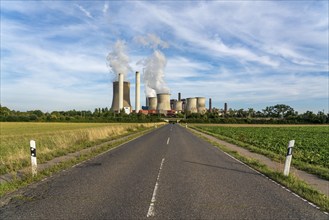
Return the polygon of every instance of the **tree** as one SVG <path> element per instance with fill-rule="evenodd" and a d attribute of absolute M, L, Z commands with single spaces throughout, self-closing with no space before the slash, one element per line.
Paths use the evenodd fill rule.
<path fill-rule="evenodd" d="M 237 110 L 236 112 L 236 116 L 242 118 L 246 117 L 247 115 L 246 111 L 243 110 L 245 109 L 240 108 L 242 109 Z"/>
<path fill-rule="evenodd" d="M 252 108 L 248 108 L 248 117 L 250 118 L 255 116 L 255 110 Z"/>
<path fill-rule="evenodd" d="M 4 107 L 0 105 L 0 115 L 3 116 L 9 116 L 11 114 L 11 110 L 9 108 L 5 107 Z"/>
<path fill-rule="evenodd" d="M 274 114 L 278 117 L 283 118 L 289 115 L 289 114 L 286 113 L 290 113 L 290 114 L 294 112 L 294 109 L 291 107 L 287 105 L 282 104 L 278 104 L 274 106 L 273 107 Z"/>
<path fill-rule="evenodd" d="M 267 117 L 272 117 L 285 118 L 289 116 L 293 116 L 297 114 L 292 107 L 289 106 L 284 104 L 278 104 L 274 106 L 265 107 L 267 108 L 263 109 L 264 115 Z"/>
<path fill-rule="evenodd" d="M 31 112 L 31 113 L 39 117 L 41 117 L 45 114 L 40 110 L 34 110 L 32 111 Z M 30 112 L 29 111 L 29 113 L 30 113 Z"/>
<path fill-rule="evenodd" d="M 273 106 L 268 106 L 270 107 L 267 106 L 266 108 L 262 110 L 264 114 L 264 116 L 269 117 L 273 117 L 274 115 L 273 110 Z"/>

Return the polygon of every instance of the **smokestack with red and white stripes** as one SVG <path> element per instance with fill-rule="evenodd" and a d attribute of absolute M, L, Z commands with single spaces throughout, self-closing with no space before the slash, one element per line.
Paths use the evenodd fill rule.
<path fill-rule="evenodd" d="M 140 74 L 137 70 L 136 72 L 136 80 L 135 84 L 136 82 L 135 89 L 135 111 L 137 114 L 140 110 Z"/>
<path fill-rule="evenodd" d="M 119 86 L 119 113 L 123 108 L 123 84 L 124 78 L 123 80 L 124 75 L 121 73 L 118 74 L 119 78 L 118 76 Z"/>

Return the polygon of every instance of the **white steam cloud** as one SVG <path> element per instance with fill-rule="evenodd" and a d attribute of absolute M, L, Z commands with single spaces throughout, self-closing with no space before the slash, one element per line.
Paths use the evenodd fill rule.
<path fill-rule="evenodd" d="M 165 81 L 164 80 L 164 71 L 166 64 L 166 59 L 163 53 L 158 50 L 155 50 L 153 54 L 149 57 L 139 62 L 140 63 L 144 65 L 144 72 L 143 76 L 145 89 L 146 96 L 150 97 L 154 97 L 158 93 L 169 93 L 169 89 L 166 85 Z"/>
<path fill-rule="evenodd" d="M 125 80 L 129 71 L 132 72 L 132 69 L 129 64 L 129 57 L 126 53 L 126 46 L 124 41 L 120 40 L 118 40 L 114 45 L 112 51 L 108 54 L 107 59 L 107 64 L 111 72 L 115 74 L 115 80 L 117 80 L 119 72 L 120 74 L 121 72 L 124 76 Z"/>
<path fill-rule="evenodd" d="M 166 42 L 162 40 L 157 36 L 153 34 L 147 34 L 147 36 L 145 37 L 139 36 L 135 37 L 135 41 L 143 45 L 144 46 L 149 47 L 153 49 L 164 48 L 168 48 L 169 46 L 170 45 Z"/>
<path fill-rule="evenodd" d="M 143 71 L 143 76 L 145 91 L 145 95 L 148 97 L 155 97 L 157 93 L 169 93 L 169 89 L 166 84 L 164 79 L 165 73 L 164 75 L 164 70 L 167 62 L 164 54 L 158 49 L 159 47 L 163 48 L 167 48 L 168 44 L 155 35 L 149 34 L 145 37 L 138 37 L 134 39 L 142 45 L 152 48 L 154 50 L 153 54 L 149 57 L 138 62 L 137 64 L 140 64 L 144 66 Z"/>

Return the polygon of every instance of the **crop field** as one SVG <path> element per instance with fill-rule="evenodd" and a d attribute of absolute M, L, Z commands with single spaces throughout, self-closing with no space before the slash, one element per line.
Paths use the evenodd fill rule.
<path fill-rule="evenodd" d="M 154 123 L 111 124 L 103 123 L 45 123 L 1 122 L 0 127 L 0 175 L 5 173 L 14 172 L 22 168 L 30 165 L 30 148 L 29 144 L 30 140 L 36 140 L 37 152 L 38 163 L 41 163 L 62 155 L 82 149 L 104 141 L 110 140 L 141 130 L 154 126 Z"/>
<path fill-rule="evenodd" d="M 293 158 L 292 162 L 295 166 L 328 179 L 329 177 L 329 126 L 258 126 L 219 126 L 195 125 L 196 128 L 200 130 L 206 131 L 220 138 L 232 143 L 248 148 L 253 151 L 269 156 L 272 158 L 283 162 L 286 154 L 289 140 L 295 140 L 295 145 L 293 151 Z"/>

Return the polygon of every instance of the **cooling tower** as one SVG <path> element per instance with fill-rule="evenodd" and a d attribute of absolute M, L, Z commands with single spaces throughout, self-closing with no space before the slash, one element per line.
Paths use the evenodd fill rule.
<path fill-rule="evenodd" d="M 157 110 L 159 113 L 163 113 L 166 114 L 168 110 L 171 110 L 170 105 L 170 94 L 168 93 L 160 93 L 158 94 L 157 95 Z"/>
<path fill-rule="evenodd" d="M 149 108 L 147 109 L 152 110 L 156 110 L 157 108 L 157 97 L 148 97 L 148 100 Z"/>
<path fill-rule="evenodd" d="M 140 74 L 137 70 L 136 72 L 135 87 L 135 112 L 138 113 L 140 109 Z"/>
<path fill-rule="evenodd" d="M 182 103 L 184 102 L 180 101 L 174 101 L 174 110 L 178 112 L 181 112 L 182 110 Z"/>
<path fill-rule="evenodd" d="M 187 98 L 186 101 L 185 112 L 193 113 L 197 113 L 197 98 Z"/>
<path fill-rule="evenodd" d="M 205 105 L 206 99 L 205 97 L 196 97 L 197 101 L 197 112 L 201 114 L 204 114 L 206 111 Z"/>
<path fill-rule="evenodd" d="M 119 112 L 119 83 L 120 82 L 116 81 L 114 82 L 113 83 L 113 94 L 112 105 L 111 110 L 117 112 Z M 128 82 L 124 82 L 123 85 L 123 107 L 129 107 L 131 110 L 130 97 L 130 83 Z"/>

